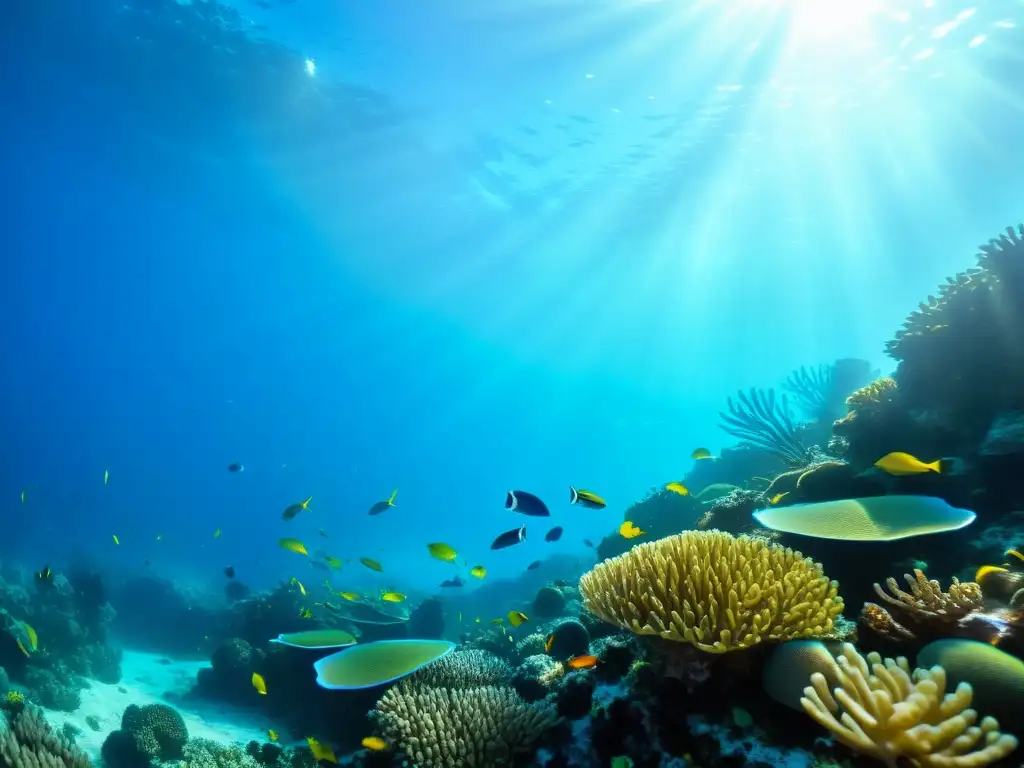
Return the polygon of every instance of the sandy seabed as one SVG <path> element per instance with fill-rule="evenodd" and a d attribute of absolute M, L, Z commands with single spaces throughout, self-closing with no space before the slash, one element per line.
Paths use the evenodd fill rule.
<path fill-rule="evenodd" d="M 259 713 L 215 702 L 184 698 L 195 682 L 197 671 L 209 663 L 197 660 L 174 660 L 159 654 L 125 650 L 122 662 L 122 681 L 113 685 L 89 681 L 91 687 L 81 692 L 81 705 L 75 712 L 45 711 L 48 720 L 58 731 L 68 722 L 80 731 L 75 741 L 95 761 L 99 761 L 102 743 L 110 732 L 119 728 L 123 712 L 131 703 L 140 706 L 157 703 L 172 705 L 183 717 L 191 738 L 200 737 L 224 743 L 230 742 L 267 741 L 267 729 L 275 726 Z M 99 725 L 98 732 L 86 722 L 91 715 Z"/>

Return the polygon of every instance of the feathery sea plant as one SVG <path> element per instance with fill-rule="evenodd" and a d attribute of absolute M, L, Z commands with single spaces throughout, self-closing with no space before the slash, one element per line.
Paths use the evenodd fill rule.
<path fill-rule="evenodd" d="M 763 390 L 752 387 L 749 392 L 738 391 L 736 402 L 730 397 L 727 402 L 729 413 L 720 412 L 722 430 L 733 436 L 741 439 L 741 446 L 764 451 L 780 457 L 789 465 L 804 464 L 808 450 L 801 437 L 802 428 L 793 419 L 785 394 L 777 402 L 774 389 Z"/>

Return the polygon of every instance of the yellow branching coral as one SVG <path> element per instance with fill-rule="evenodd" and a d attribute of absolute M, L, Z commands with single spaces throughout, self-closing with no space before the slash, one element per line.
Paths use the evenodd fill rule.
<path fill-rule="evenodd" d="M 879 405 L 891 399 L 896 393 L 898 385 L 895 379 L 891 377 L 882 377 L 854 392 L 845 400 L 851 411 L 866 406 Z"/>
<path fill-rule="evenodd" d="M 418 768 L 488 768 L 511 765 L 516 758 L 528 754 L 542 731 L 555 722 L 554 708 L 546 702 L 527 704 L 512 688 L 492 686 L 462 689 L 429 688 L 401 683 L 387 691 L 377 704 L 374 716 L 387 742 L 400 748 Z"/>
<path fill-rule="evenodd" d="M 978 713 L 970 707 L 973 693 L 969 684 L 961 683 L 953 693 L 946 695 L 946 672 L 940 667 L 910 671 L 906 658 L 883 659 L 875 652 L 863 658 L 851 644 L 844 644 L 829 676 L 840 684 L 831 692 L 825 674 L 814 673 L 801 701 L 804 710 L 839 741 L 854 750 L 882 761 L 894 768 L 901 757 L 907 759 L 920 768 L 978 768 L 1001 760 L 1017 747 L 1017 738 L 999 732 L 996 720 L 986 716 L 977 726 Z"/>
<path fill-rule="evenodd" d="M 26 704 L 15 711 L 8 710 L 9 727 L 0 726 L 0 764 L 9 768 L 89 768 L 89 760 L 84 752 L 53 731 L 38 708 Z"/>
<path fill-rule="evenodd" d="M 587 609 L 602 619 L 642 635 L 656 635 L 669 640 L 687 642 L 706 652 L 721 653 L 746 648 L 762 642 L 830 636 L 844 606 L 836 583 L 825 576 L 820 565 L 790 549 L 749 537 L 735 537 L 720 531 L 690 531 L 636 546 L 624 555 L 602 562 L 581 578 L 580 589 Z"/>
<path fill-rule="evenodd" d="M 882 600 L 895 607 L 918 615 L 923 618 L 955 621 L 970 613 L 983 607 L 983 598 L 980 586 L 973 582 L 960 582 L 955 576 L 948 591 L 943 591 L 938 581 L 928 579 L 920 569 L 915 569 L 913 578 L 908 574 L 903 574 L 910 591 L 909 593 L 901 589 L 894 578 L 890 577 L 885 581 L 890 593 L 886 593 L 877 582 L 874 587 L 876 593 Z"/>

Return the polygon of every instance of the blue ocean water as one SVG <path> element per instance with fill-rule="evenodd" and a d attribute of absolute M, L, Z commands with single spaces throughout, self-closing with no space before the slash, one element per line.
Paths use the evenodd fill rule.
<path fill-rule="evenodd" d="M 786 1 L 529 0 L 525 2 L 295 0 L 224 3 L 165 0 L 5 0 L 0 6 L 0 142 L 3 362 L 0 556 L 41 564 L 76 558 L 220 588 L 229 564 L 252 586 L 268 586 L 307 567 L 275 543 L 285 535 L 352 562 L 334 585 L 430 593 L 454 568 L 427 556 L 425 544 L 443 540 L 459 550 L 459 564 L 486 563 L 491 579 L 519 575 L 529 562 L 557 553 L 590 564 L 594 554 L 582 543 L 615 532 L 623 510 L 651 487 L 688 471 L 696 445 L 717 451 L 735 441 L 720 430 L 718 413 L 737 388 L 776 386 L 793 369 L 854 356 L 891 371 L 882 348 L 906 314 L 987 237 L 1019 218 L 1022 44 L 1019 3 Z M 532 524 L 527 544 L 492 554 L 490 540 L 522 520 L 502 508 L 511 487 L 541 494 L 567 532 L 557 546 L 542 542 L 547 523 Z M 568 507 L 569 484 L 594 489 L 610 501 L 603 512 Z M 372 518 L 365 511 L 396 488 L 396 508 Z M 285 523 L 283 508 L 311 496 L 311 511 Z M 384 575 L 359 569 L 359 556 L 381 561 Z"/>

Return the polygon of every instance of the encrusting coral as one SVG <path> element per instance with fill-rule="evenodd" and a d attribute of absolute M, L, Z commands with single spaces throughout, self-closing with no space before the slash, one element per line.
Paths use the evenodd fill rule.
<path fill-rule="evenodd" d="M 0 726 L 0 767 L 5 768 L 88 768 L 89 760 L 84 752 L 53 731 L 38 708 L 20 702 L 6 708 L 7 727 Z"/>
<path fill-rule="evenodd" d="M 387 691 L 378 703 L 373 715 L 387 742 L 400 748 L 418 768 L 486 768 L 509 765 L 518 757 L 529 753 L 540 734 L 555 721 L 554 708 L 546 702 L 527 704 L 509 687 L 487 686 L 457 690 L 417 687 L 403 682 Z"/>
<path fill-rule="evenodd" d="M 899 758 L 906 758 L 921 768 L 976 768 L 989 765 L 1007 756 L 1018 746 L 1017 738 L 999 732 L 997 720 L 986 716 L 977 726 L 978 713 L 971 708 L 972 688 L 962 682 L 953 693 L 946 695 L 946 674 L 941 666 L 911 671 L 905 658 L 883 659 L 874 652 L 863 658 L 851 644 L 844 644 L 829 676 L 839 682 L 833 694 L 823 673 L 814 673 L 801 701 L 804 710 L 816 721 L 831 732 L 837 740 L 856 751 L 882 761 L 892 768 L 896 768 Z"/>
<path fill-rule="evenodd" d="M 656 635 L 669 640 L 690 643 L 704 652 L 721 653 L 745 648 L 767 641 L 833 636 L 834 624 L 844 608 L 837 582 L 827 579 L 820 565 L 794 551 L 750 537 L 735 537 L 720 531 L 690 531 L 640 545 L 621 556 L 601 563 L 581 578 L 580 589 L 587 609 L 602 619 L 641 635 Z"/>

